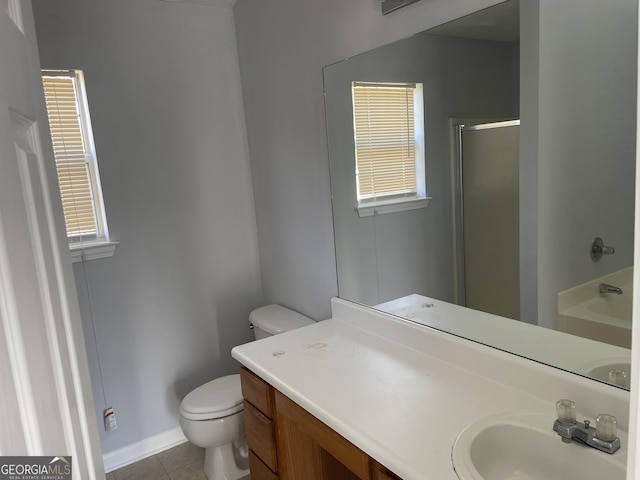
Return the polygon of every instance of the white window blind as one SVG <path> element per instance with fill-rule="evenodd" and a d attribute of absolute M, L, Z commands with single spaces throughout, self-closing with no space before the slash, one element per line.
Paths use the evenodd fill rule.
<path fill-rule="evenodd" d="M 385 84 L 354 82 L 352 86 L 354 113 L 354 129 L 356 156 L 357 199 L 359 202 L 386 197 L 415 196 L 418 191 L 417 177 L 416 136 L 416 116 L 414 95 L 416 84 Z"/>
<path fill-rule="evenodd" d="M 107 232 L 103 209 L 95 156 L 92 146 L 93 141 L 88 113 L 85 107 L 83 86 L 81 72 L 77 71 L 53 72 L 44 70 L 42 77 L 59 184 L 67 233 L 70 242 L 92 242 L 106 240 Z"/>

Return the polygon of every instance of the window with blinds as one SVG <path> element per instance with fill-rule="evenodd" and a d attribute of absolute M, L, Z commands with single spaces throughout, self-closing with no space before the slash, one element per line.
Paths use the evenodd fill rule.
<path fill-rule="evenodd" d="M 395 84 L 353 82 L 352 87 L 354 119 L 354 131 L 356 167 L 357 200 L 359 205 L 371 202 L 398 201 L 398 199 L 424 197 L 424 166 L 422 89 L 420 84 L 407 83 Z"/>
<path fill-rule="evenodd" d="M 71 245 L 107 241 L 108 234 L 103 204 L 89 115 L 86 105 L 83 77 L 81 71 L 48 71 L 44 70 L 42 76 L 47 110 L 67 233 Z"/>

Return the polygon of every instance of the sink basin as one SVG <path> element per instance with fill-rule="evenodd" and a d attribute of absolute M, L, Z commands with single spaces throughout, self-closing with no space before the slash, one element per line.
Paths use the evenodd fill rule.
<path fill-rule="evenodd" d="M 606 358 L 602 358 L 596 359 L 575 367 L 575 372 L 602 382 L 610 383 L 609 373 L 613 370 L 619 370 L 627 373 L 627 382 L 629 381 L 631 372 L 631 363 L 629 355 L 622 355 Z M 627 390 L 630 385 L 626 385 Z"/>
<path fill-rule="evenodd" d="M 587 374 L 588 376 L 597 380 L 609 383 L 609 373 L 612 370 L 617 370 L 626 372 L 630 376 L 631 366 L 629 361 L 625 361 L 623 362 L 611 363 L 603 365 L 598 366 L 591 369 Z"/>
<path fill-rule="evenodd" d="M 622 446 L 619 451 L 611 455 L 575 442 L 563 443 L 561 439 L 552 429 L 555 418 L 553 415 L 524 413 L 494 416 L 484 419 L 471 425 L 461 432 L 454 444 L 452 454 L 453 467 L 460 480 L 599 480 L 605 478 L 609 480 L 626 480 L 626 445 L 627 438 L 624 432 L 618 432 Z"/>

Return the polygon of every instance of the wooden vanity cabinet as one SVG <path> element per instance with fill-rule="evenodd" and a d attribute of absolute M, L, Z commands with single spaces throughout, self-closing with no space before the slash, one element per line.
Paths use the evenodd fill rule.
<path fill-rule="evenodd" d="M 375 464 L 373 467 L 371 479 L 374 480 L 402 480 L 385 467 L 375 462 Z"/>
<path fill-rule="evenodd" d="M 241 370 L 241 382 L 244 401 L 245 423 L 246 438 L 249 446 L 249 457 L 251 476 L 251 480 L 279 480 L 276 443 L 275 412 L 275 400 L 274 396 L 275 390 L 268 384 L 244 367 Z"/>
<path fill-rule="evenodd" d="M 245 412 L 246 436 L 250 451 L 251 480 L 401 480 L 396 476 L 343 437 L 247 369 L 242 366 L 241 375 Z"/>

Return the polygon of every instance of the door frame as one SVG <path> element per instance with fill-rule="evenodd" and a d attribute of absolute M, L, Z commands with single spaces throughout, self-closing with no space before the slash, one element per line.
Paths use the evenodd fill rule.
<path fill-rule="evenodd" d="M 10 0 L 5 9 L 0 7 L 0 60 L 2 64 L 0 79 L 0 135 L 2 139 L 4 190 L 0 207 L 0 341 L 3 345 L 0 356 L 0 370 L 5 388 L 0 390 L 0 403 L 12 420 L 4 423 L 0 443 L 0 452 L 4 455 L 72 455 L 73 478 L 104 480 L 105 476 L 82 326 L 62 208 L 40 74 L 40 65 L 31 0 Z"/>

